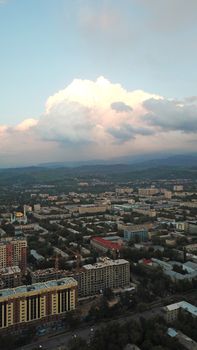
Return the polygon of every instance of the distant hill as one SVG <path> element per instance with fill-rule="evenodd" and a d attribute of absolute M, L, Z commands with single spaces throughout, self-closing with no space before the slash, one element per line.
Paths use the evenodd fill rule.
<path fill-rule="evenodd" d="M 65 162 L 57 162 L 43 163 L 38 165 L 38 167 L 51 168 L 57 168 L 68 167 L 70 168 L 88 166 L 96 166 L 100 165 L 104 166 L 109 165 L 133 165 L 133 168 L 147 168 L 167 165 L 168 166 L 193 167 L 197 166 L 197 154 L 177 155 L 169 156 L 165 155 L 151 154 L 152 155 L 131 156 L 127 156 L 115 158 L 107 160 L 97 160 L 83 161 L 69 162 L 71 161 Z"/>
<path fill-rule="evenodd" d="M 33 184 L 38 183 L 47 184 L 52 183 L 60 185 L 69 182 L 76 183 L 77 179 L 90 179 L 94 177 L 115 181 L 143 180 L 170 179 L 182 178 L 195 179 L 197 178 L 197 155 L 178 155 L 160 159 L 154 159 L 141 162 L 131 163 L 127 159 L 127 163 L 114 163 L 110 164 L 104 163 L 96 164 L 92 163 L 75 166 L 66 166 L 65 163 L 50 163 L 50 165 L 21 168 L 3 169 L 0 170 L 0 185 L 19 184 Z"/>

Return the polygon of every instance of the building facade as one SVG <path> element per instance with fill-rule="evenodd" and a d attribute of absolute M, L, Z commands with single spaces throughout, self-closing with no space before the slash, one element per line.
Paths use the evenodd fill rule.
<path fill-rule="evenodd" d="M 189 234 L 193 235 L 197 235 L 197 221 L 188 221 L 187 223 L 186 221 L 185 227 L 185 231 Z"/>
<path fill-rule="evenodd" d="M 20 238 L 7 238 L 9 239 L 2 240 L 0 243 L 0 268 L 3 268 L 15 266 L 19 266 L 22 272 L 26 272 L 27 262 L 27 243 L 26 239 Z"/>
<path fill-rule="evenodd" d="M 11 266 L 13 267 L 8 267 L 0 269 L 0 277 L 3 283 L 3 288 L 13 288 L 17 287 L 21 285 L 21 269 L 17 266 Z"/>
<path fill-rule="evenodd" d="M 197 307 L 185 301 L 182 301 L 180 302 L 168 305 L 165 307 L 164 308 L 165 314 L 165 318 L 168 323 L 170 323 L 174 322 L 177 318 L 179 314 L 180 311 L 186 312 L 190 314 L 193 317 L 197 317 Z"/>
<path fill-rule="evenodd" d="M 130 225 L 129 229 L 125 229 L 124 232 L 124 240 L 128 241 L 133 240 L 146 241 L 148 240 L 148 231 L 146 227 L 140 226 L 135 226 L 131 227 Z"/>
<path fill-rule="evenodd" d="M 52 280 L 60 279 L 68 276 L 68 271 L 64 270 L 57 270 L 54 268 L 50 268 L 46 269 L 33 271 L 31 273 L 32 283 L 36 283 L 45 282 Z"/>
<path fill-rule="evenodd" d="M 121 288 L 128 287 L 130 283 L 130 266 L 129 262 L 123 259 L 113 260 L 106 258 L 102 258 L 99 262 L 93 265 L 89 264 L 83 266 L 83 271 L 73 276 L 78 282 L 78 289 L 79 297 L 84 297 L 94 295 L 100 292 L 101 293 L 108 288 L 115 289 Z"/>
<path fill-rule="evenodd" d="M 139 196 L 152 196 L 158 194 L 159 190 L 156 188 L 140 188 L 142 189 L 138 189 L 138 192 Z"/>
<path fill-rule="evenodd" d="M 13 289 L 0 290 L 0 330 L 21 329 L 35 322 L 44 323 L 57 320 L 66 313 L 76 308 L 77 298 L 77 282 L 72 278 L 66 278 L 58 280 L 54 280 L 44 283 L 39 283 L 28 286 L 23 286 Z"/>

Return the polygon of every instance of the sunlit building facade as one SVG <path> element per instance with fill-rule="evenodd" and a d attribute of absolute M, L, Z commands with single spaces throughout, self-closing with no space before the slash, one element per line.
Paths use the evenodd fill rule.
<path fill-rule="evenodd" d="M 38 283 L 28 286 L 23 286 L 12 289 L 0 290 L 0 330 L 19 329 L 33 323 L 45 323 L 58 320 L 68 312 L 73 310 L 76 308 L 77 298 L 77 281 L 70 277 L 62 279 L 49 281 L 44 283 Z"/>

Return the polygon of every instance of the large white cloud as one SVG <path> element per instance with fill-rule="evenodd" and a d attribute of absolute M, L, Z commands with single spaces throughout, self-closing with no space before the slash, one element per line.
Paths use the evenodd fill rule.
<path fill-rule="evenodd" d="M 135 133 L 140 135 L 141 122 L 138 117 L 145 112 L 143 102 L 151 98 L 158 99 L 161 97 L 139 90 L 130 92 L 126 90 L 119 84 L 113 84 L 103 77 L 99 77 L 95 82 L 87 80 L 76 79 L 65 89 L 48 98 L 46 105 L 46 113 L 40 120 L 37 127 L 47 139 L 59 141 L 72 142 L 74 143 L 83 141 L 100 143 L 102 140 L 115 142 L 116 137 L 118 139 L 118 130 L 127 127 L 133 130 L 131 136 L 133 139 Z M 149 134 L 151 129 L 150 126 L 147 126 L 147 134 Z M 117 132 L 111 132 L 112 129 Z M 144 133 L 144 125 L 143 127 L 143 135 Z M 126 139 L 130 138 L 127 135 Z"/>
<path fill-rule="evenodd" d="M 162 150 L 194 150 L 197 128 L 197 100 L 195 96 L 179 101 L 168 99 L 158 95 L 145 92 L 141 90 L 128 91 L 119 84 L 112 83 L 103 77 L 99 77 L 96 81 L 76 79 L 64 89 L 49 97 L 46 102 L 45 113 L 39 118 L 26 119 L 18 125 L 10 127 L 4 125 L 0 126 L 0 157 L 2 162 L 10 164 L 17 161 L 29 163 L 58 160 L 75 159 L 107 158 L 112 156 Z"/>

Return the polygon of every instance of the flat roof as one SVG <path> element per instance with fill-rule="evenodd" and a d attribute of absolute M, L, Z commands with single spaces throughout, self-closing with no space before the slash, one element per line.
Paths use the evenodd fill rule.
<path fill-rule="evenodd" d="M 99 236 L 95 237 L 92 237 L 91 240 L 92 241 L 96 242 L 103 246 L 104 247 L 109 249 L 113 249 L 117 250 L 121 249 L 121 244 L 111 242 L 107 240 L 102 237 L 98 237 Z"/>
<path fill-rule="evenodd" d="M 177 303 L 171 304 L 167 306 L 166 307 L 168 311 L 171 311 L 181 308 L 187 311 L 193 315 L 193 316 L 197 317 L 197 307 L 185 301 L 182 301 Z"/>
<path fill-rule="evenodd" d="M 67 277 L 57 280 L 53 280 L 41 283 L 36 283 L 31 285 L 25 286 L 26 285 L 11 289 L 6 289 L 0 290 L 0 298 L 3 297 L 16 296 L 14 295 L 26 293 L 34 291 L 39 291 L 53 287 L 57 287 L 65 285 L 66 286 L 71 284 L 76 285 L 77 285 L 77 283 L 75 279 L 71 277 Z"/>
<path fill-rule="evenodd" d="M 126 264 L 130 263 L 126 260 L 124 259 L 110 260 L 112 259 L 105 259 L 102 261 L 100 261 L 94 264 L 88 264 L 83 266 L 86 270 L 97 269 L 97 268 L 101 268 L 109 266 L 113 266 L 125 264 L 128 263 Z"/>
<path fill-rule="evenodd" d="M 19 266 L 12 266 L 8 267 L 5 267 L 0 269 L 0 274 L 4 275 L 6 274 L 10 274 L 19 273 L 21 272 L 21 268 L 20 270 Z"/>
<path fill-rule="evenodd" d="M 174 337 L 178 334 L 176 330 L 172 328 L 168 328 L 167 333 L 169 336 Z"/>

